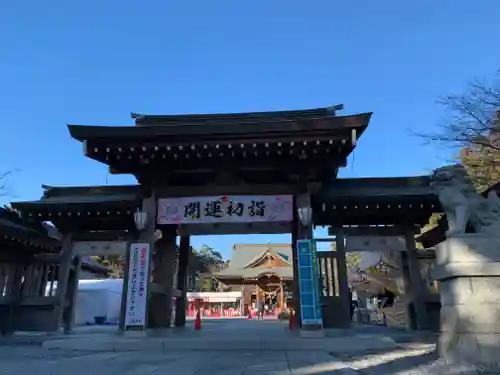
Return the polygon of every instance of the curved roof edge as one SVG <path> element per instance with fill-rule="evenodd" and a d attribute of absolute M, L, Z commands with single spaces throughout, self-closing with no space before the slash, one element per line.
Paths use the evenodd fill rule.
<path fill-rule="evenodd" d="M 123 139 L 164 137 L 173 136 L 230 136 L 234 137 L 243 136 L 248 137 L 248 134 L 271 133 L 302 133 L 306 131 L 335 131 L 346 129 L 358 128 L 362 132 L 367 128 L 372 112 L 344 116 L 330 116 L 326 115 L 300 119 L 283 119 L 265 118 L 260 121 L 253 119 L 249 121 L 227 121 L 223 123 L 211 122 L 189 122 L 168 126 L 96 126 L 67 124 L 71 137 L 82 142 L 89 139 L 119 138 Z"/>

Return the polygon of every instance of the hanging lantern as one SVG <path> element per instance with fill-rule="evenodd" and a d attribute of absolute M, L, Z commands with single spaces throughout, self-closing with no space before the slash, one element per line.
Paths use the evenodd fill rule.
<path fill-rule="evenodd" d="M 297 213 L 300 221 L 303 226 L 308 226 L 311 224 L 312 220 L 312 208 L 310 207 L 302 207 L 297 209 Z"/>
<path fill-rule="evenodd" d="M 134 222 L 137 230 L 140 231 L 144 230 L 147 224 L 148 217 L 147 212 L 141 211 L 138 209 L 134 214 Z"/>

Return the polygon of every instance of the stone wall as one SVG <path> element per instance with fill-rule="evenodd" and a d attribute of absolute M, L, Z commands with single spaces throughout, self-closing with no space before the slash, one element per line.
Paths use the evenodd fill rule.
<path fill-rule="evenodd" d="M 493 364 L 498 363 L 498 356 L 500 352 L 500 237 L 494 237 L 477 234 L 461 234 L 448 239 L 436 247 L 437 266 L 434 270 L 434 277 L 440 281 L 441 303 L 441 316 L 440 337 L 438 347 L 439 354 L 451 360 L 466 360 L 470 362 Z"/>

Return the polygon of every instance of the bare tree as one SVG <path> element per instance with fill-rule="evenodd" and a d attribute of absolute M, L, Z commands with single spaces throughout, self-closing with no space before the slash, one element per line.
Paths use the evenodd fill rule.
<path fill-rule="evenodd" d="M 444 145 L 451 145 L 460 149 L 460 153 L 457 157 L 467 169 L 469 173 L 480 189 L 486 188 L 500 180 L 500 69 L 496 78 L 490 81 L 476 79 L 469 83 L 464 93 L 457 95 L 451 95 L 443 98 L 438 102 L 446 108 L 447 116 L 439 125 L 439 130 L 433 134 L 418 134 L 428 141 L 438 142 Z"/>
<path fill-rule="evenodd" d="M 8 171 L 1 174 L 0 175 L 0 196 L 4 196 L 7 195 L 8 185 L 7 187 L 9 175 L 10 176 L 13 172 L 12 171 Z"/>

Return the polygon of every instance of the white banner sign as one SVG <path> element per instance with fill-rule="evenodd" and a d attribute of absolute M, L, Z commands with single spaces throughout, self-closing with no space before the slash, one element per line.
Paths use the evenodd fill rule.
<path fill-rule="evenodd" d="M 150 243 L 132 243 L 130 247 L 130 254 L 127 297 L 125 321 L 125 327 L 136 326 L 146 326 L 146 313 L 148 290 L 150 247 Z"/>
<path fill-rule="evenodd" d="M 347 236 L 346 241 L 345 252 L 372 251 L 381 252 L 386 251 L 406 251 L 406 246 L 404 237 L 400 236 Z"/>
<path fill-rule="evenodd" d="M 121 256 L 125 255 L 127 250 L 127 241 L 79 241 L 74 243 L 73 248 L 73 254 L 81 256 L 110 256 L 114 255 Z"/>
<path fill-rule="evenodd" d="M 284 195 L 272 196 L 268 195 L 258 196 L 245 196 L 226 196 L 167 198 L 158 200 L 158 224 L 182 224 L 205 223 L 238 223 L 292 221 L 293 217 L 293 195 Z"/>

